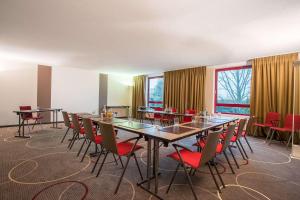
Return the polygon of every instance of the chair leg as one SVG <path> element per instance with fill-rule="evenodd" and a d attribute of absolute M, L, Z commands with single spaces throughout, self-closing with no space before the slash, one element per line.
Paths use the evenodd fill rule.
<path fill-rule="evenodd" d="M 257 136 L 257 131 L 258 127 L 256 125 L 254 131 L 253 136 Z"/>
<path fill-rule="evenodd" d="M 244 138 L 251 152 L 252 154 L 253 152 L 253 150 L 246 136 L 244 136 Z"/>
<path fill-rule="evenodd" d="M 71 150 L 76 140 L 79 136 L 79 133 L 75 133 L 74 138 L 71 142 L 72 142 L 70 148 L 69 149 Z"/>
<path fill-rule="evenodd" d="M 219 192 L 221 193 L 221 191 L 216 179 L 214 173 L 213 175 L 213 171 L 212 171 L 210 163 L 208 161 L 208 166 L 211 174 L 213 178 L 215 184 Z"/>
<path fill-rule="evenodd" d="M 167 189 L 166 193 L 168 193 L 170 189 L 172 184 L 173 184 L 175 178 L 179 168 L 181 164 L 179 162 L 176 168 L 175 172 L 174 172 L 169 185 Z"/>
<path fill-rule="evenodd" d="M 88 145 L 85 152 L 84 151 L 84 156 L 83 154 L 82 158 L 80 162 L 83 162 L 84 158 L 85 158 L 86 154 L 88 151 L 90 147 L 92 141 L 89 141 Z"/>
<path fill-rule="evenodd" d="M 74 139 L 76 134 L 73 128 L 73 135 L 68 145 L 68 147 L 69 149 Z"/>
<path fill-rule="evenodd" d="M 62 144 L 66 136 L 69 131 L 70 128 L 68 126 L 68 128 L 61 141 Z"/>
<path fill-rule="evenodd" d="M 269 145 L 270 145 L 272 140 L 274 136 L 275 130 L 273 130 L 272 129 L 271 134 L 269 141 Z"/>
<path fill-rule="evenodd" d="M 116 188 L 114 194 L 117 194 L 118 191 L 124 175 L 126 171 L 128 165 L 131 157 L 133 155 L 128 155 L 126 163 L 121 175 L 121 177 L 120 177 Z"/>
<path fill-rule="evenodd" d="M 226 159 L 231 170 L 234 175 L 235 173 L 232 166 L 226 153 L 224 149 L 223 153 Z"/>
<path fill-rule="evenodd" d="M 35 125 L 36 125 L 38 120 L 36 119 L 32 127 L 32 131 L 34 129 Z"/>
<path fill-rule="evenodd" d="M 235 143 L 238 148 L 238 149 L 244 160 L 246 160 L 246 159 L 238 143 L 239 142 L 235 142 Z"/>
<path fill-rule="evenodd" d="M 243 152 L 247 159 L 248 159 L 248 156 L 240 140 L 239 139 L 237 140 L 240 145 Z"/>
<path fill-rule="evenodd" d="M 287 144 L 287 148 L 288 148 L 292 138 L 292 134 L 291 134 L 288 140 Z"/>
<path fill-rule="evenodd" d="M 81 146 L 77 154 L 77 158 L 79 156 L 86 141 L 86 137 L 84 140 L 85 141 L 83 141 Z"/>
<path fill-rule="evenodd" d="M 230 145 L 228 148 L 236 165 L 239 170 L 239 166 L 237 161 L 232 151 Z"/>
<path fill-rule="evenodd" d="M 183 166 L 185 173 L 186 177 L 188 181 L 190 187 L 192 191 L 193 195 L 195 199 L 196 200 L 198 199 L 196 194 L 194 190 L 192 182 L 187 170 L 184 164 L 181 165 Z"/>
<path fill-rule="evenodd" d="M 271 135 L 272 130 L 270 129 L 272 128 L 268 128 L 268 132 L 265 140 L 265 143 L 267 143 L 268 139 Z"/>
<path fill-rule="evenodd" d="M 213 165 L 216 171 L 220 181 L 221 181 L 221 182 L 223 186 L 224 189 L 225 187 L 225 185 L 223 180 L 220 174 L 218 169 L 217 168 L 216 163 L 217 162 L 213 161 Z"/>
<path fill-rule="evenodd" d="M 116 164 L 117 166 L 118 164 L 117 160 L 114 154 L 112 154 Z"/>
<path fill-rule="evenodd" d="M 140 167 L 137 160 L 135 153 L 133 153 L 133 156 L 137 166 L 141 179 L 142 181 L 143 179 L 143 178 Z"/>
<path fill-rule="evenodd" d="M 119 156 L 119 158 L 122 168 L 124 168 L 123 162 L 121 156 Z"/>
<path fill-rule="evenodd" d="M 104 158 L 98 171 L 96 177 L 98 177 L 101 171 L 106 159 L 109 152 L 107 151 Z"/>
<path fill-rule="evenodd" d="M 91 172 L 92 173 L 93 173 L 98 163 L 103 152 L 103 148 L 101 145 L 101 150 L 99 155 L 97 159 Z"/>

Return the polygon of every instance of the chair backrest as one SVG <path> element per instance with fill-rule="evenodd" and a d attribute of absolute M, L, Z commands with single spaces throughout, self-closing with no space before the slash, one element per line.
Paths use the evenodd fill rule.
<path fill-rule="evenodd" d="M 229 125 L 227 128 L 225 137 L 223 141 L 222 142 L 223 146 L 222 144 L 222 153 L 229 145 L 232 137 L 233 137 L 236 125 L 237 124 L 231 124 L 233 125 Z"/>
<path fill-rule="evenodd" d="M 79 122 L 78 115 L 76 114 L 72 114 L 74 113 L 70 114 L 71 116 L 72 122 L 74 126 L 74 130 L 79 133 L 80 133 L 80 131 L 81 127 Z"/>
<path fill-rule="evenodd" d="M 184 122 L 191 122 L 192 121 L 192 117 L 190 116 L 184 116 L 183 119 Z M 196 110 L 191 109 L 187 109 L 185 113 L 188 114 L 196 114 Z"/>
<path fill-rule="evenodd" d="M 219 142 L 219 133 L 220 135 L 221 131 L 215 131 L 217 132 L 213 132 L 209 133 L 207 138 L 205 146 L 202 151 L 201 164 L 204 164 L 211 160 L 215 157 L 216 149 Z"/>
<path fill-rule="evenodd" d="M 22 116 L 21 117 L 22 119 L 31 118 L 33 117 L 33 114 L 31 113 L 25 113 L 20 115 Z M 31 106 L 19 106 L 20 111 L 32 110 L 30 109 L 32 109 Z"/>
<path fill-rule="evenodd" d="M 294 128 L 294 130 L 299 131 L 300 129 L 300 115 L 287 114 L 284 121 L 284 128 L 290 129 L 292 130 Z M 294 127 L 293 126 L 294 124 Z"/>
<path fill-rule="evenodd" d="M 155 113 L 154 114 L 154 118 L 161 118 L 161 114 Z M 157 107 L 153 109 L 156 111 L 163 111 L 163 108 Z"/>
<path fill-rule="evenodd" d="M 106 150 L 111 152 L 115 154 L 118 154 L 117 144 L 115 131 L 113 125 L 108 123 L 100 122 L 99 123 L 99 124 L 101 135 L 103 139 L 102 145 Z"/>
<path fill-rule="evenodd" d="M 276 121 L 280 120 L 280 114 L 277 112 L 268 112 L 266 116 L 266 118 L 265 123 L 272 124 L 272 121 Z"/>
<path fill-rule="evenodd" d="M 95 141 L 95 135 L 94 137 L 93 127 L 92 120 L 88 118 L 83 118 L 83 125 L 85 132 L 86 138 L 92 141 Z"/>
<path fill-rule="evenodd" d="M 241 137 L 244 130 L 245 124 L 246 126 L 247 119 L 240 119 L 236 135 L 238 137 L 235 139 L 239 139 Z"/>
<path fill-rule="evenodd" d="M 245 133 L 246 131 L 246 134 L 252 133 L 251 132 L 253 125 L 256 121 L 256 117 L 254 116 L 250 116 L 250 117 L 247 123 Z"/>
<path fill-rule="evenodd" d="M 62 113 L 64 121 L 65 126 L 69 128 L 71 125 L 69 117 L 67 112 L 66 111 L 62 111 Z"/>

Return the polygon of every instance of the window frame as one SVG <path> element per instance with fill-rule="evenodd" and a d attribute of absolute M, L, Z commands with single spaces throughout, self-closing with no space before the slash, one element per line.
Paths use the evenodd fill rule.
<path fill-rule="evenodd" d="M 159 76 L 156 76 L 148 77 L 147 90 L 147 106 L 150 107 L 149 104 L 153 103 L 156 104 L 160 104 L 161 102 L 163 108 L 163 105 L 164 101 L 162 100 L 163 101 L 152 101 L 148 100 L 150 99 L 150 80 L 152 79 L 156 79 L 160 78 L 164 79 L 164 76 L 163 75 Z M 164 93 L 163 95 L 163 99 L 164 99 Z"/>
<path fill-rule="evenodd" d="M 214 113 L 216 113 L 216 110 L 217 106 L 229 107 L 240 108 L 250 108 L 250 103 L 248 104 L 231 104 L 217 103 L 218 91 L 218 74 L 219 72 L 235 70 L 248 69 L 252 69 L 252 66 L 250 65 L 247 65 L 243 66 L 232 67 L 224 68 L 220 68 L 215 70 L 215 85 L 214 92 L 215 90 L 214 101 Z M 251 114 L 247 114 L 233 113 L 221 112 L 222 114 L 239 115 L 249 116 Z"/>

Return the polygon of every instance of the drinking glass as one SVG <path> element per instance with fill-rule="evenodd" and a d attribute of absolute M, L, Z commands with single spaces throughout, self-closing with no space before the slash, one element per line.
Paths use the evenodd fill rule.
<path fill-rule="evenodd" d="M 179 118 L 174 118 L 174 125 L 177 126 L 179 125 Z"/>

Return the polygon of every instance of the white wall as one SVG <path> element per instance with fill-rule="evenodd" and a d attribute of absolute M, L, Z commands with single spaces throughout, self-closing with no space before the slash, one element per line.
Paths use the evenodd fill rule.
<path fill-rule="evenodd" d="M 75 68 L 53 67 L 52 70 L 52 96 L 51 105 L 52 107 L 61 108 L 69 112 L 86 112 L 93 113 L 98 111 L 99 89 L 99 73 L 96 71 L 79 69 Z M 59 115 L 59 120 L 62 120 L 62 115 Z"/>
<path fill-rule="evenodd" d="M 107 105 L 112 106 L 131 106 L 132 102 L 131 103 L 132 95 L 132 77 L 130 76 L 118 75 L 110 74 L 108 75 L 107 92 Z"/>
<path fill-rule="evenodd" d="M 13 110 L 19 110 L 19 105 L 31 105 L 34 109 L 37 105 L 37 64 L 17 62 L 7 61 L 0 60 L 0 103 L 0 126 L 7 125 L 13 125 L 18 123 L 18 119 L 17 115 L 13 113 Z"/>

